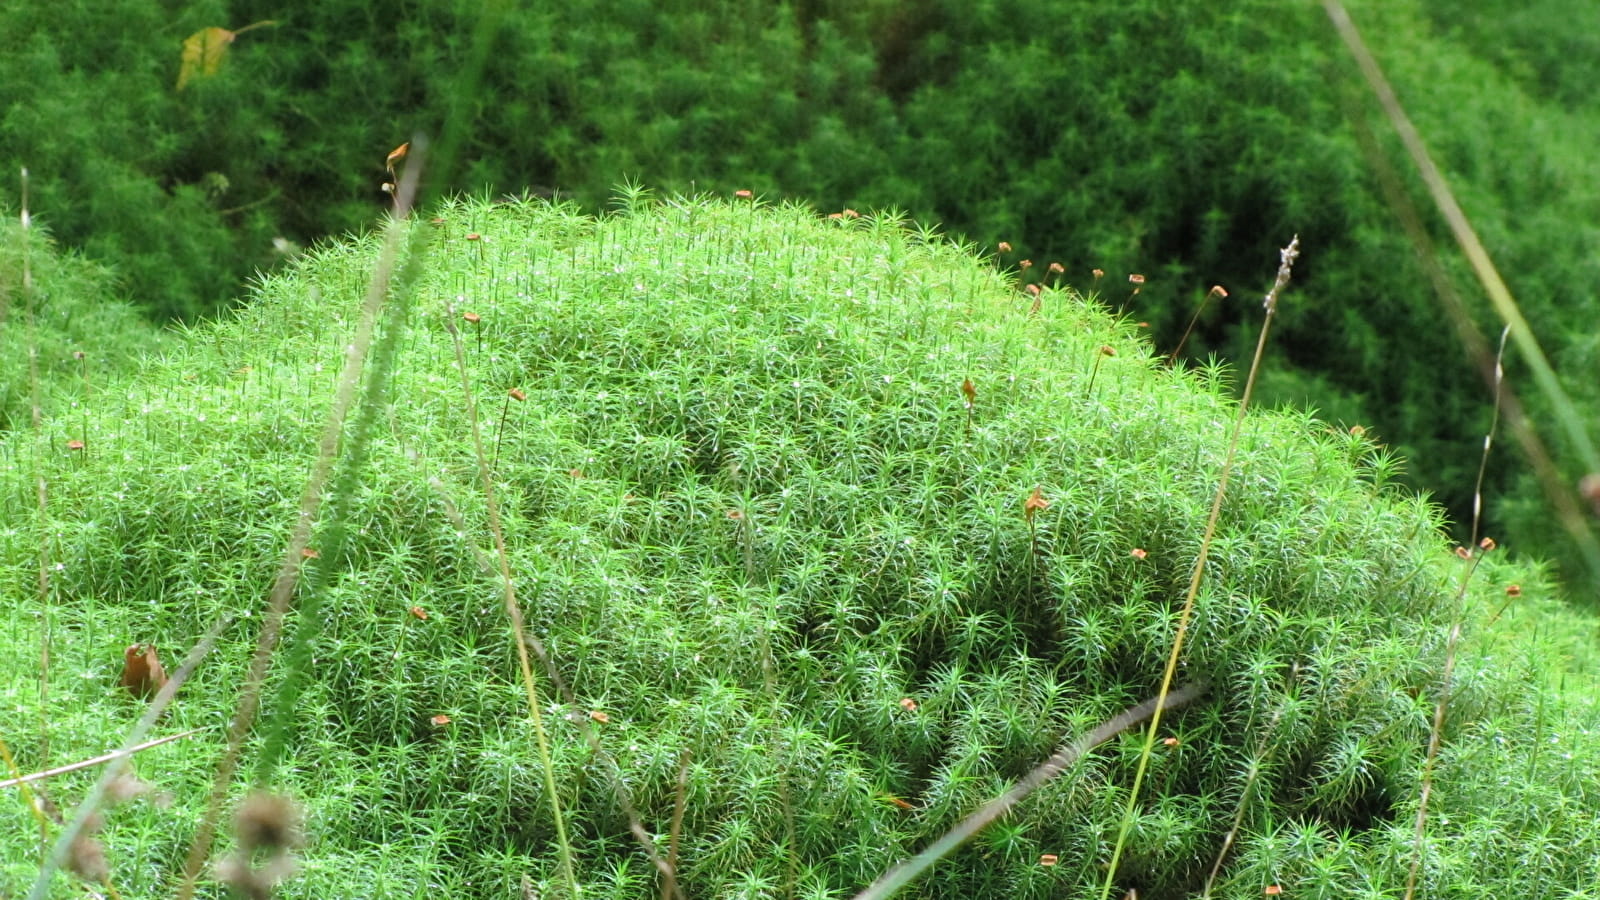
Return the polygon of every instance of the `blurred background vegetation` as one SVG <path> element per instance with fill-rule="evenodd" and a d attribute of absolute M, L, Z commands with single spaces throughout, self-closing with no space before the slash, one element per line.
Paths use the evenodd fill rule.
<path fill-rule="evenodd" d="M 461 166 L 445 190 L 559 195 L 598 210 L 625 178 L 665 191 L 750 191 L 832 209 L 894 207 L 991 251 L 1003 240 L 1015 249 L 997 259 L 1030 280 L 1060 261 L 1067 281 L 1149 323 L 1157 348 L 1171 349 L 1213 283 L 1233 296 L 1208 305 L 1184 355 L 1245 359 L 1278 248 L 1297 232 L 1304 246 L 1293 299 L 1281 308 L 1264 391 L 1267 401 L 1312 405 L 1335 426 L 1364 425 L 1409 459 L 1409 478 L 1466 523 L 1491 402 L 1375 177 L 1375 157 L 1409 170 L 1318 4 L 1291 0 L 1172 4 L 1158 0 L 795 0 L 789 3 L 572 0 L 562 4 L 508 4 Z M 31 210 L 78 261 L 154 324 L 216 316 L 238 300 L 248 280 L 322 237 L 367 227 L 385 208 L 383 155 L 442 122 L 482 1 L 75 0 L 0 5 L 0 154 L 13 174 L 0 183 L 0 205 L 18 206 L 17 166 L 32 170 Z M 1572 0 L 1390 0 L 1351 3 L 1353 13 L 1599 439 L 1600 432 L 1600 138 L 1600 32 Z M 1502 441 L 1486 481 L 1488 529 L 1512 550 L 1558 560 L 1580 598 L 1597 599 L 1510 441 Z M 207 27 L 240 28 L 266 19 L 276 24 L 238 34 L 214 73 L 177 88 L 184 39 Z M 1423 210 L 1446 270 L 1486 333 L 1500 327 L 1410 173 L 1403 187 Z M 1552 430 L 1547 434 L 1569 485 L 1583 474 Z M 1549 418 L 1542 400 L 1525 390 L 1534 422 Z M 1513 386 L 1524 371 L 1515 356 L 1507 361 Z M 1126 275 L 1147 278 L 1133 297 Z"/>

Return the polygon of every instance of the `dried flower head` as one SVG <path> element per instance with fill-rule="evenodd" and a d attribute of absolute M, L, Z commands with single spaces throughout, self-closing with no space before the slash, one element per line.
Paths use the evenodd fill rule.
<path fill-rule="evenodd" d="M 263 791 L 255 791 L 246 798 L 235 815 L 234 826 L 237 851 L 215 865 L 216 878 L 252 900 L 267 900 L 277 885 L 295 872 L 295 864 L 290 852 L 301 844 L 300 814 L 296 805 L 286 797 Z"/>

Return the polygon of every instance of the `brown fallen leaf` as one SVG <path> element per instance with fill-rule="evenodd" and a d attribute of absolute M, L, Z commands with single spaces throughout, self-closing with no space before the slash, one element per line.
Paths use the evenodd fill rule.
<path fill-rule="evenodd" d="M 124 653 L 124 666 L 119 684 L 134 696 L 143 699 L 148 699 L 156 693 L 167 683 L 168 677 L 159 659 L 155 646 L 148 643 L 137 643 L 127 647 Z"/>

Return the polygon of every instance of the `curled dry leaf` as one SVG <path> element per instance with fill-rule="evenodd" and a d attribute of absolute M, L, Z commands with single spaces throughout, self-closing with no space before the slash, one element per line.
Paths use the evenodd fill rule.
<path fill-rule="evenodd" d="M 155 646 L 147 643 L 137 643 L 127 647 L 124 652 L 124 665 L 119 684 L 134 696 L 143 699 L 147 699 L 159 691 L 168 681 L 168 677 L 159 659 Z"/>
<path fill-rule="evenodd" d="M 1025 518 L 1031 523 L 1037 511 L 1047 509 L 1051 503 L 1043 496 L 1041 486 L 1036 486 L 1031 494 L 1024 503 Z"/>
<path fill-rule="evenodd" d="M 409 149 L 409 142 L 401 144 L 388 154 L 386 158 L 386 170 L 393 175 L 396 165 L 405 159 Z"/>

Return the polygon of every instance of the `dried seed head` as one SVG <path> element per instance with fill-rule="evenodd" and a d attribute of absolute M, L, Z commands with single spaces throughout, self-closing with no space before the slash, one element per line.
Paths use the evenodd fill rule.
<path fill-rule="evenodd" d="M 106 798 L 109 804 L 115 804 L 122 803 L 153 792 L 153 786 L 141 780 L 127 771 L 122 771 L 107 784 Z"/>
<path fill-rule="evenodd" d="M 90 833 L 90 829 L 86 827 L 72 842 L 69 848 L 65 867 L 85 881 L 95 884 L 102 884 L 110 880 L 110 870 L 103 845 Z"/>
<path fill-rule="evenodd" d="M 249 856 L 259 851 L 271 854 L 288 851 L 300 844 L 300 815 L 297 806 L 287 797 L 257 789 L 247 796 L 235 814 L 234 821 L 235 836 L 241 851 Z"/>

